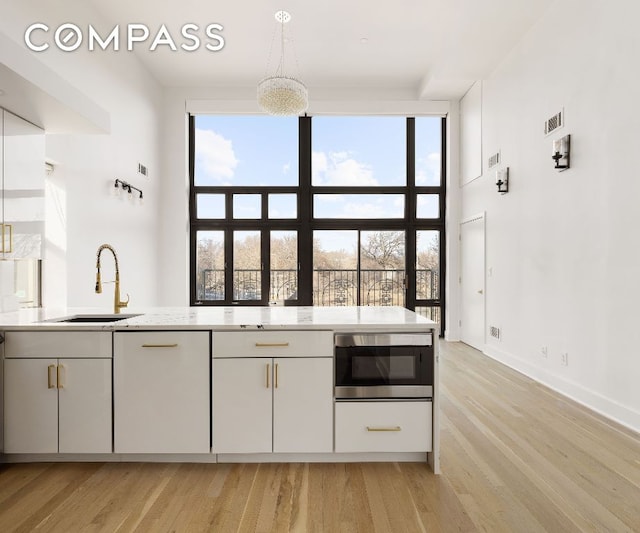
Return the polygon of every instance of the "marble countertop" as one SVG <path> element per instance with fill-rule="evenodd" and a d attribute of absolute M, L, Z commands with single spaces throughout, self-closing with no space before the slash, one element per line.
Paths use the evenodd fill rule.
<path fill-rule="evenodd" d="M 51 331 L 94 330 L 202 330 L 206 329 L 225 330 L 325 329 L 336 331 L 421 331 L 438 328 L 436 323 L 402 307 L 285 307 L 228 306 L 224 307 L 164 307 L 123 309 L 122 313 L 140 315 L 113 322 L 72 323 L 51 321 L 60 318 L 91 314 L 111 314 L 111 310 L 92 308 L 53 308 L 29 309 L 0 314 L 0 330 L 47 330 Z"/>

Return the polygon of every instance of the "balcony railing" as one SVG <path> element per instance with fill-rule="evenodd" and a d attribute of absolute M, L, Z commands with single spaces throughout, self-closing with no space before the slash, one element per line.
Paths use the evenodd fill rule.
<path fill-rule="evenodd" d="M 313 306 L 336 306 L 363 305 L 378 306 L 405 305 L 405 271 L 401 269 L 394 270 L 374 269 L 360 270 L 360 276 L 356 269 L 316 269 L 313 273 Z M 270 270 L 270 285 L 269 301 L 281 302 L 297 300 L 298 284 L 298 271 L 293 269 Z M 233 300 L 261 301 L 261 271 L 256 269 L 238 269 L 233 272 Z M 221 269 L 206 269 L 201 272 L 201 282 L 198 287 L 198 299 L 202 300 L 217 301 L 224 300 L 225 282 L 225 271 Z M 431 270 L 419 269 L 416 273 L 416 298 L 421 299 L 438 299 L 438 273 Z"/>

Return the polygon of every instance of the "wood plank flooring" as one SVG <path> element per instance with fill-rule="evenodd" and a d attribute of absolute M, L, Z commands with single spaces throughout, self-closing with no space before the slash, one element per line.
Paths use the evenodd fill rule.
<path fill-rule="evenodd" d="M 433 532 L 476 531 L 499 532 L 640 532 L 640 436 L 597 415 L 460 343 L 441 343 L 441 348 L 442 419 L 441 424 L 442 475 L 434 476 L 425 464 L 149 464 L 127 463 L 91 464 L 21 464 L 0 466 L 0 532 L 212 532 Z"/>

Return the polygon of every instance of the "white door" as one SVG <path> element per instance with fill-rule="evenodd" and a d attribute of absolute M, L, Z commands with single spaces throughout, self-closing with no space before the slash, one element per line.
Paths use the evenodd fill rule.
<path fill-rule="evenodd" d="M 112 426 L 111 359 L 61 359 L 59 362 L 58 383 L 59 413 L 59 453 L 112 453 Z"/>
<path fill-rule="evenodd" d="M 270 453 L 272 449 L 272 406 L 273 362 L 272 358 L 240 358 L 236 359 L 213 359 L 213 406 L 212 411 L 213 453 Z"/>
<path fill-rule="evenodd" d="M 4 364 L 4 453 L 58 453 L 58 390 L 56 386 L 56 359 L 5 359 Z"/>
<path fill-rule="evenodd" d="M 485 221 L 484 213 L 463 221 L 460 226 L 461 243 L 460 264 L 461 318 L 461 340 L 479 350 L 484 350 L 485 342 Z"/>
<path fill-rule="evenodd" d="M 274 452 L 333 452 L 333 358 L 281 358 L 274 360 Z"/>
<path fill-rule="evenodd" d="M 210 453 L 210 394 L 209 373 L 210 361 L 209 334 L 205 332 L 123 332 L 114 334 L 114 453 Z"/>

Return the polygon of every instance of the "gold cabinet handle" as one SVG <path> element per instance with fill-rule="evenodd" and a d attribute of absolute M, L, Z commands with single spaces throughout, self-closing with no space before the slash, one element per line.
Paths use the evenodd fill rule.
<path fill-rule="evenodd" d="M 269 388 L 270 386 L 270 365 L 268 364 L 266 364 L 266 388 Z"/>
<path fill-rule="evenodd" d="M 368 432 L 397 432 L 401 431 L 401 427 L 399 426 L 383 427 L 367 426 L 366 428 Z"/>
<path fill-rule="evenodd" d="M 278 388 L 278 363 L 275 363 L 275 388 Z"/>
<path fill-rule="evenodd" d="M 148 344 L 146 343 L 141 345 L 144 348 L 173 348 L 178 347 L 178 343 L 168 344 Z"/>
<path fill-rule="evenodd" d="M 56 388 L 56 384 L 54 382 L 56 365 L 52 364 L 48 366 L 48 388 L 51 389 Z"/>
<path fill-rule="evenodd" d="M 60 389 L 64 389 L 65 384 L 66 372 L 66 367 L 63 365 L 59 365 L 58 364 L 56 373 L 57 381 L 57 388 Z"/>
<path fill-rule="evenodd" d="M 255 345 L 257 347 L 287 347 L 289 346 L 289 342 L 277 343 L 260 343 L 256 342 Z"/>
<path fill-rule="evenodd" d="M 2 253 L 13 253 L 13 234 L 12 225 L 2 223 Z M 8 228 L 9 240 L 8 249 L 5 248 L 6 236 L 6 228 Z"/>

